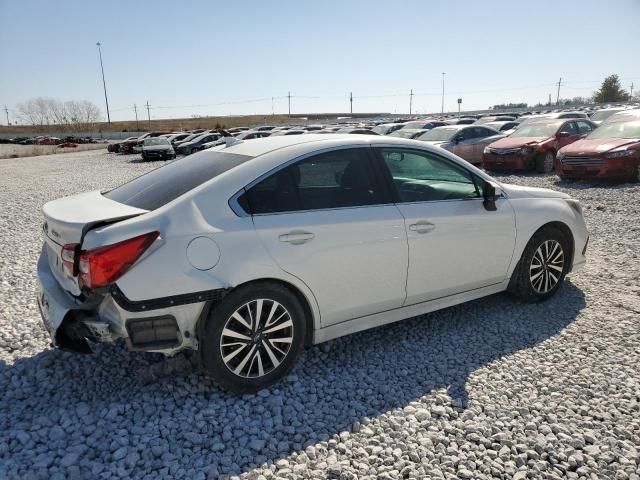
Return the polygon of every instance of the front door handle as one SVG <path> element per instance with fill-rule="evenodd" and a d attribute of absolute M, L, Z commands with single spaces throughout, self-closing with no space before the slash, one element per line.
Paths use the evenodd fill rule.
<path fill-rule="evenodd" d="M 279 238 L 280 241 L 290 243 L 294 245 L 297 245 L 305 243 L 313 239 L 316 236 L 312 233 L 308 232 L 292 232 L 280 235 Z"/>
<path fill-rule="evenodd" d="M 436 227 L 435 225 L 427 221 L 420 221 L 413 224 L 409 225 L 409 230 L 413 231 L 420 234 L 427 233 L 433 231 Z"/>

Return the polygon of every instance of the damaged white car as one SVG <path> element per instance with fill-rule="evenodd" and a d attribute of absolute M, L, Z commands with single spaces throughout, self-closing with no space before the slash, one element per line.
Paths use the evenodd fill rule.
<path fill-rule="evenodd" d="M 109 191 L 94 191 L 49 202 L 44 207 L 44 244 L 38 264 L 39 287 L 38 304 L 55 347 L 88 353 L 91 343 L 124 339 L 131 349 L 173 354 L 183 349 L 196 349 L 205 371 L 224 387 L 236 391 L 254 391 L 272 384 L 289 372 L 302 347 L 507 290 L 528 301 L 546 300 L 559 289 L 566 274 L 584 265 L 588 234 L 578 202 L 556 191 L 503 185 L 451 153 L 418 141 L 363 135 L 306 135 L 240 141 L 229 138 L 227 143 L 168 164 Z"/>

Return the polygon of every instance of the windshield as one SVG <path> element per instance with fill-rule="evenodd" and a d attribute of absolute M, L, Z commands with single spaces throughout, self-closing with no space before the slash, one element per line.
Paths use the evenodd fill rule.
<path fill-rule="evenodd" d="M 144 140 L 144 146 L 161 145 L 167 145 L 170 143 L 169 142 L 166 138 L 162 137 L 155 137 L 151 138 L 148 138 Z"/>
<path fill-rule="evenodd" d="M 372 128 L 372 131 L 380 135 L 384 135 L 387 131 L 389 128 L 388 126 L 380 125 L 379 125 Z"/>
<path fill-rule="evenodd" d="M 562 123 L 555 122 L 553 123 L 533 123 L 522 125 L 522 124 L 509 136 L 514 137 L 549 137 L 555 134 L 557 130 Z"/>
<path fill-rule="evenodd" d="M 410 139 L 411 138 L 417 133 L 417 130 L 413 129 L 403 129 L 405 128 L 394 131 L 389 136 L 404 138 Z"/>
<path fill-rule="evenodd" d="M 632 122 L 616 122 L 604 124 L 599 127 L 589 134 L 587 138 L 590 139 L 618 138 L 629 139 L 640 139 L 640 121 L 634 121 Z"/>
<path fill-rule="evenodd" d="M 166 204 L 211 179 L 253 158 L 249 156 L 220 152 L 204 151 L 186 157 L 154 170 L 103 194 L 107 198 L 130 206 L 147 210 L 154 210 Z"/>
<path fill-rule="evenodd" d="M 431 141 L 447 141 L 451 139 L 460 129 L 459 128 L 443 127 L 437 127 L 424 133 L 418 137 L 418 140 Z"/>
<path fill-rule="evenodd" d="M 591 115 L 591 120 L 596 121 L 602 121 L 608 118 L 612 115 L 623 110 L 624 109 L 617 109 L 615 110 L 604 110 L 598 111 Z"/>
<path fill-rule="evenodd" d="M 429 122 L 421 121 L 411 121 L 413 122 L 408 122 L 404 124 L 404 126 L 400 129 L 422 129 L 429 125 Z"/>

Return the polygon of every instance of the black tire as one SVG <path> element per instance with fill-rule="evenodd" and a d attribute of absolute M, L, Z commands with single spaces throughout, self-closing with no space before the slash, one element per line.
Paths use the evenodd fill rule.
<path fill-rule="evenodd" d="M 638 163 L 635 168 L 630 179 L 631 183 L 640 183 L 640 163 Z"/>
<path fill-rule="evenodd" d="M 550 173 L 554 170 L 555 162 L 555 156 L 554 152 L 551 151 L 538 154 L 535 159 L 535 168 L 537 173 Z"/>
<path fill-rule="evenodd" d="M 292 368 L 304 344 L 307 323 L 304 310 L 298 299 L 286 288 L 274 282 L 260 282 L 241 287 L 227 295 L 209 314 L 201 331 L 200 347 L 202 365 L 206 374 L 224 389 L 238 393 L 254 392 L 270 386 L 281 380 Z M 285 309 L 291 322 L 291 326 L 277 330 L 292 339 L 286 354 L 277 365 L 269 358 L 272 353 L 281 354 L 273 349 L 275 342 L 271 342 L 266 333 L 269 329 L 266 324 L 270 308 L 265 308 L 260 316 L 263 326 L 253 334 L 247 329 L 244 333 L 252 337 L 252 343 L 242 340 L 237 340 L 237 346 L 224 346 L 223 341 L 223 330 L 228 327 L 237 331 L 245 327 L 232 318 L 235 312 L 247 307 L 252 309 L 252 303 L 259 300 L 266 302 L 276 302 Z M 235 348 L 245 349 L 249 347 L 250 361 L 244 360 L 245 352 L 235 353 Z M 246 362 L 239 375 L 233 372 L 232 367 L 237 368 L 242 361 Z M 289 324 L 284 316 L 284 323 L 274 322 L 271 326 Z M 264 373 L 261 377 L 256 370 L 264 365 Z M 257 309 L 254 304 L 253 313 L 257 318 Z M 259 355 L 260 360 L 253 364 Z M 230 354 L 236 355 L 229 360 Z M 250 376 L 253 371 L 257 376 Z M 246 347 L 239 348 L 244 343 Z M 227 358 L 228 364 L 223 358 Z"/>
<path fill-rule="evenodd" d="M 565 234 L 556 228 L 548 227 L 537 231 L 530 240 L 524 250 L 521 258 L 513 274 L 508 291 L 523 301 L 532 303 L 544 301 L 553 296 L 561 286 L 570 267 L 571 259 L 570 239 L 566 238 Z M 555 241 L 562 250 L 562 260 L 561 271 L 555 270 L 561 266 L 557 263 L 545 262 L 542 268 L 535 267 L 538 263 L 537 251 L 540 247 L 544 253 L 546 241 L 553 246 Z M 553 277 L 552 273 L 558 275 L 556 283 L 547 291 L 541 291 L 534 286 L 541 278 L 532 278 L 541 273 L 544 282 L 544 276 L 550 271 L 548 278 L 551 283 Z"/>

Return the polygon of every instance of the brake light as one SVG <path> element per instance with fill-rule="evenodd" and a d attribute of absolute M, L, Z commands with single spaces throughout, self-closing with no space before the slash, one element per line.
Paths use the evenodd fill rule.
<path fill-rule="evenodd" d="M 78 248 L 80 244 L 65 244 L 62 248 L 61 256 L 63 264 L 64 269 L 71 275 L 75 275 L 75 255 Z"/>
<path fill-rule="evenodd" d="M 124 274 L 140 257 L 159 236 L 159 232 L 155 231 L 114 244 L 81 253 L 79 261 L 80 278 L 86 288 L 98 288 L 106 286 L 114 282 Z"/>

